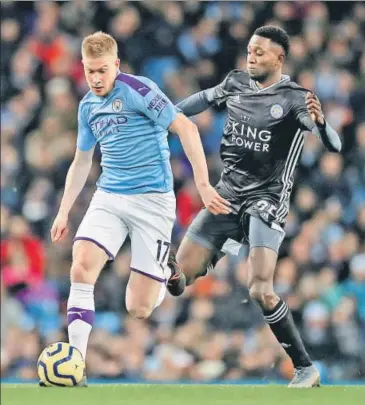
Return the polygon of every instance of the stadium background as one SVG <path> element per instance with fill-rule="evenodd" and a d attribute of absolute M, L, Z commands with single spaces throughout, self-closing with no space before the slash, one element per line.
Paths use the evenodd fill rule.
<path fill-rule="evenodd" d="M 82 36 L 101 29 L 114 35 L 118 42 L 123 71 L 144 75 L 154 80 L 173 101 L 177 102 L 194 92 L 215 85 L 233 68 L 245 68 L 245 47 L 255 27 L 270 23 L 287 28 L 293 45 L 285 71 L 305 87 L 313 89 L 320 98 L 328 121 L 340 134 L 344 144 L 342 154 L 328 154 L 314 136 L 307 137 L 296 178 L 290 213 L 286 227 L 287 236 L 282 247 L 275 280 L 276 289 L 289 303 L 308 350 L 319 366 L 325 381 L 365 379 L 365 4 L 349 2 L 124 2 L 75 2 L 1 2 L 1 378 L 36 379 L 36 358 L 47 343 L 66 339 L 65 309 L 68 295 L 72 237 L 87 207 L 99 170 L 96 161 L 87 184 L 70 216 L 71 233 L 65 244 L 51 245 L 49 229 L 58 207 L 66 174 L 74 153 L 77 128 L 77 104 L 87 90 L 79 55 Z M 245 254 L 222 260 L 213 275 L 200 280 L 179 299 L 168 296 L 148 322 L 133 320 L 125 312 L 124 297 L 128 276 L 129 254 L 127 245 L 113 264 L 104 270 L 95 290 L 96 319 L 88 351 L 88 377 L 159 380 L 237 380 L 252 378 L 258 380 L 287 379 L 291 374 L 291 364 L 265 324 L 258 308 L 247 300 Z M 201 204 L 192 180 L 191 171 L 177 138 L 169 137 L 177 200 L 177 222 L 174 233 L 174 246 L 178 243 Z M 217 181 L 221 166 L 218 150 L 225 112 L 210 109 L 193 119 L 199 127 L 209 164 L 212 182 Z"/>

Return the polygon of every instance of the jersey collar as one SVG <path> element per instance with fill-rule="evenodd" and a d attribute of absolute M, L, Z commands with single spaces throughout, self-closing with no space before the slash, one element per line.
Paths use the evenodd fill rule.
<path fill-rule="evenodd" d="M 290 76 L 286 75 L 282 75 L 280 81 L 277 82 L 265 88 L 261 89 L 259 88 L 255 80 L 250 79 L 250 87 L 257 92 L 262 92 L 267 90 L 281 83 L 288 81 L 290 81 Z"/>

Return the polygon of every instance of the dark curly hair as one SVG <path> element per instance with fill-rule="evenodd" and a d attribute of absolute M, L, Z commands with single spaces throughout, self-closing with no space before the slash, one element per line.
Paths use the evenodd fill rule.
<path fill-rule="evenodd" d="M 254 33 L 254 35 L 256 35 L 270 39 L 274 42 L 282 47 L 286 56 L 288 55 L 290 46 L 290 42 L 289 37 L 286 31 L 283 29 L 279 27 L 273 26 L 263 26 L 261 27 L 256 29 Z"/>

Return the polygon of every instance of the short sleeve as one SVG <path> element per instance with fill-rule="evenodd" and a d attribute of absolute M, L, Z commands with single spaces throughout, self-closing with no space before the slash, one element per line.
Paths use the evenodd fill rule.
<path fill-rule="evenodd" d="M 141 91 L 138 87 L 136 91 L 130 91 L 130 96 L 131 108 L 145 115 L 163 128 L 168 129 L 180 111 L 174 105 L 169 99 L 159 88 L 156 84 L 151 81 L 142 82 L 138 80 L 143 87 Z"/>
<path fill-rule="evenodd" d="M 96 143 L 96 139 L 93 134 L 85 116 L 85 109 L 84 104 L 80 103 L 78 113 L 78 129 L 77 144 L 77 148 L 83 151 L 87 151 L 94 147 Z"/>
<path fill-rule="evenodd" d="M 307 107 L 305 103 L 305 94 L 307 94 L 303 91 L 298 91 L 293 101 L 293 107 L 292 105 L 295 120 L 298 124 L 303 130 L 312 131 L 315 126 L 315 124 L 311 118 L 308 112 Z"/>

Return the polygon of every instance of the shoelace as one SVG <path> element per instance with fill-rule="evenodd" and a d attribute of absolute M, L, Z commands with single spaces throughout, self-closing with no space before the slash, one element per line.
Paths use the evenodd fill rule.
<path fill-rule="evenodd" d="M 294 375 L 293 382 L 301 381 L 302 378 L 306 375 L 307 369 L 306 367 L 299 367 L 295 369 Z"/>

